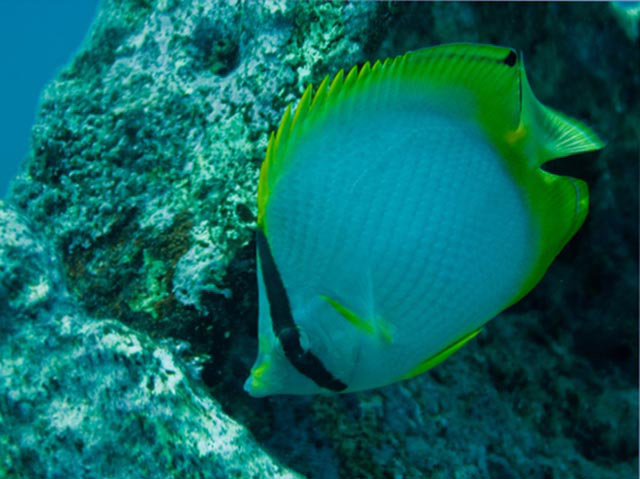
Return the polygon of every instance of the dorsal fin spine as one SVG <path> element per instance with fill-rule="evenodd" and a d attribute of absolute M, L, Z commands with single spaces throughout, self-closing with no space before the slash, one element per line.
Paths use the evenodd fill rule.
<path fill-rule="evenodd" d="M 357 65 L 354 65 L 348 74 L 345 80 L 343 87 L 343 95 L 347 95 L 352 89 L 356 82 L 358 78 L 358 69 Z"/>
<path fill-rule="evenodd" d="M 329 89 L 327 96 L 328 97 L 330 98 L 334 96 L 337 89 L 338 89 L 342 86 L 344 75 L 344 70 L 341 69 L 336 75 L 333 80 Z"/>
<path fill-rule="evenodd" d="M 322 104 L 327 96 L 327 92 L 329 87 L 329 76 L 325 76 L 323 80 L 319 86 L 315 94 L 311 103 L 310 109 L 312 109 L 318 104 Z"/>
<path fill-rule="evenodd" d="M 296 109 L 296 111 L 290 126 L 290 132 L 294 130 L 300 118 L 304 118 L 310 109 L 311 102 L 312 96 L 312 86 L 310 83 L 305 90 L 303 95 Z"/>
<path fill-rule="evenodd" d="M 378 59 L 372 66 L 370 75 L 372 87 L 372 97 L 376 99 L 375 101 L 379 104 L 380 100 L 380 86 L 381 82 L 377 80 L 379 80 L 381 72 L 382 64 Z"/>
<path fill-rule="evenodd" d="M 370 86 L 372 79 L 371 68 L 369 62 L 366 62 L 361 68 L 358 77 L 358 87 L 360 91 L 366 90 Z"/>
<path fill-rule="evenodd" d="M 274 146 L 274 152 L 279 150 L 288 138 L 289 134 L 289 128 L 291 117 L 291 105 L 288 105 L 278 128 Z"/>
<path fill-rule="evenodd" d="M 273 160 L 273 156 L 275 137 L 275 133 L 273 130 L 269 136 L 265 158 L 259 175 L 258 190 L 258 213 L 257 222 L 258 228 L 263 230 L 266 235 L 266 227 L 264 221 L 264 214 L 265 212 L 267 199 L 269 195 L 269 184 L 268 186 L 269 177 L 268 173 L 269 167 Z"/>

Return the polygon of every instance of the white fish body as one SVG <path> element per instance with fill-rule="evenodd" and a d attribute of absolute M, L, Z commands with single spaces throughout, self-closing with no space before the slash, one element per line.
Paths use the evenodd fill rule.
<path fill-rule="evenodd" d="M 435 365 L 477 334 L 482 325 L 529 291 L 541 278 L 548 265 L 585 219 L 588 195 L 584 182 L 543 172 L 538 166 L 553 157 L 600 148 L 603 144 L 585 127 L 540 105 L 530 91 L 520 58 L 513 50 L 489 46 L 451 45 L 411 53 L 384 63 L 352 70 L 344 82 L 340 73 L 330 88 L 326 79 L 313 100 L 308 89 L 293 117 L 287 110 L 276 137 L 272 137 L 261 175 L 258 228 L 259 350 L 257 361 L 244 387 L 253 395 L 349 392 L 378 387 L 415 375 Z"/>

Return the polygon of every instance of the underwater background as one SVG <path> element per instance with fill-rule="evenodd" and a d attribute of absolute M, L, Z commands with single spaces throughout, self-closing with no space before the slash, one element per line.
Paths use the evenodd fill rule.
<path fill-rule="evenodd" d="M 46 83 L 52 80 L 56 72 L 71 59 L 72 54 L 81 44 L 96 13 L 98 0 L 57 0 L 53 2 L 45 0 L 0 0 L 0 55 L 3 65 L 3 74 L 0 80 L 0 127 L 2 141 L 0 147 L 0 199 L 6 195 L 11 178 L 17 173 L 19 165 L 27 153 L 30 129 L 34 121 L 39 97 Z"/>
<path fill-rule="evenodd" d="M 640 147 L 638 7 L 606 3 L 364 3 L 271 1 L 153 0 L 103 0 L 83 45 L 42 92 L 26 156 L 8 150 L 1 166 L 24 160 L 0 208 L 0 477 L 15 478 L 392 478 L 568 478 L 604 479 L 638 477 L 638 168 Z M 241 389 L 257 350 L 257 299 L 254 231 L 258 172 L 268 138 L 288 104 L 298 100 L 306 86 L 355 65 L 435 44 L 460 41 L 498 44 L 522 50 L 532 88 L 541 101 L 591 125 L 607 142 L 605 150 L 556 162 L 548 169 L 585 179 L 590 187 L 590 215 L 532 293 L 488 324 L 476 339 L 438 367 L 415 379 L 374 390 L 350 395 L 252 398 Z"/>

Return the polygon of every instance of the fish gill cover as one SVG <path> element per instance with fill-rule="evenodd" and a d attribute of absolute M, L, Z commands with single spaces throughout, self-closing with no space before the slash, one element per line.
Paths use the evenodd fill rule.
<path fill-rule="evenodd" d="M 608 4 L 345 3 L 104 0 L 84 47 L 43 93 L 29 154 L 0 214 L 0 477 L 179 477 L 444 478 L 627 478 L 637 471 L 638 369 L 637 189 L 640 63 L 636 39 Z M 523 52 L 534 91 L 540 100 L 591 125 L 609 142 L 602 154 L 571 158 L 548 167 L 555 172 L 585 179 L 590 187 L 590 213 L 584 226 L 533 293 L 493 322 L 470 345 L 433 371 L 409 381 L 368 392 L 340 396 L 249 398 L 242 389 L 256 350 L 257 295 L 254 233 L 258 172 L 268 140 L 286 105 L 300 97 L 305 87 L 343 68 L 454 40 L 511 46 Z"/>

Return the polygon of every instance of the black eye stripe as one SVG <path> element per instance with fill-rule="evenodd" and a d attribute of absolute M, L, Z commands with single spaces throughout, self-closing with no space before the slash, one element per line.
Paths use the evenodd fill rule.
<path fill-rule="evenodd" d="M 303 349 L 300 342 L 300 332 L 293 319 L 287 293 L 269 247 L 268 240 L 262 231 L 258 228 L 256 236 L 257 248 L 262 270 L 263 280 L 270 306 L 271 319 L 274 331 L 280 342 L 286 357 L 299 372 L 314 381 L 319 386 L 337 392 L 342 391 L 347 388 L 346 384 L 334 377 L 324 366 L 318 357 L 311 352 Z"/>

